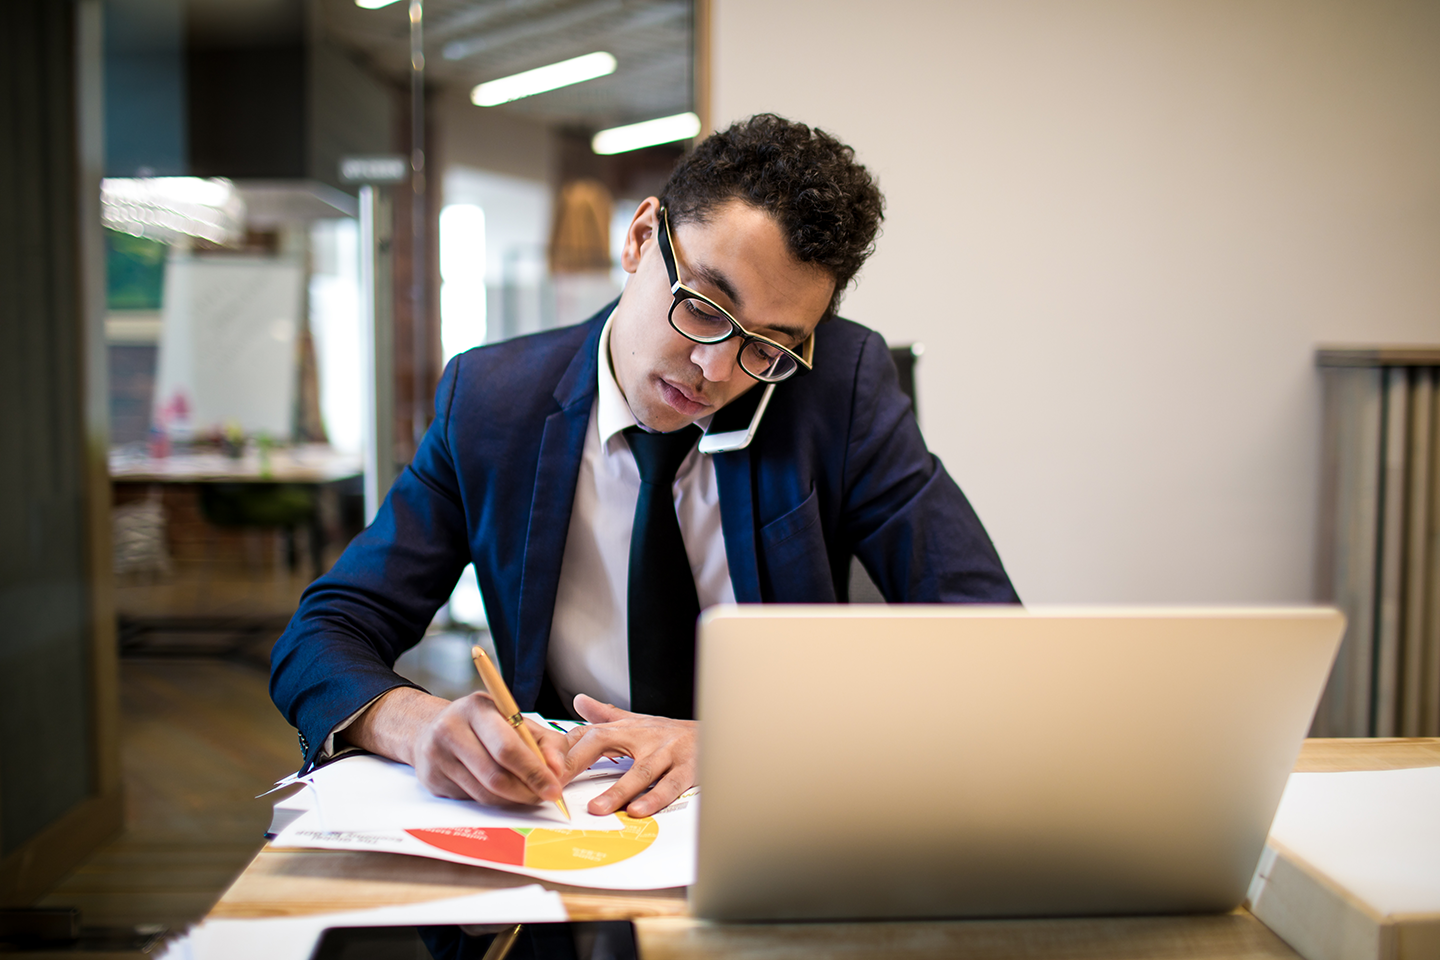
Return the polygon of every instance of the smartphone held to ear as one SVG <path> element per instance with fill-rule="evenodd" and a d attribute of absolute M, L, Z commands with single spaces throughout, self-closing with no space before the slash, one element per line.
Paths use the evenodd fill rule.
<path fill-rule="evenodd" d="M 760 390 L 752 389 L 715 413 L 699 444 L 700 453 L 713 454 L 743 449 L 750 444 L 776 387 L 776 383 L 768 383 Z"/>

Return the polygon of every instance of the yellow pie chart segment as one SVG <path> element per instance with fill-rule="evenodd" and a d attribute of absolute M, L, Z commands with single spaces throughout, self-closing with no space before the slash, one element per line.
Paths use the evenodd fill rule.
<path fill-rule="evenodd" d="M 597 867 L 626 860 L 644 851 L 655 841 L 659 834 L 659 826 L 652 817 L 637 820 L 617 812 L 616 817 L 625 825 L 618 831 L 574 830 L 535 828 L 528 831 L 524 848 L 524 865 L 531 868 L 550 870 L 571 870 Z"/>
<path fill-rule="evenodd" d="M 534 828 L 488 828 L 472 827 L 407 829 L 407 833 L 427 844 L 475 860 L 549 870 L 573 870 L 593 868 L 626 860 L 642 852 L 653 844 L 659 834 L 659 827 L 653 818 L 635 819 L 616 813 L 623 828 L 617 831 Z"/>

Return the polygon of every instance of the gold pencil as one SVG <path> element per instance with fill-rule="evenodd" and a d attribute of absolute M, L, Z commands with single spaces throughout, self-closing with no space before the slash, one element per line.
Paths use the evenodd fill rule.
<path fill-rule="evenodd" d="M 472 659 L 487 690 L 501 713 L 544 766 L 545 762 L 543 752 L 526 726 L 522 715 L 499 671 L 481 647 L 472 645 Z M 571 819 L 562 795 L 553 802 L 567 819 Z"/>

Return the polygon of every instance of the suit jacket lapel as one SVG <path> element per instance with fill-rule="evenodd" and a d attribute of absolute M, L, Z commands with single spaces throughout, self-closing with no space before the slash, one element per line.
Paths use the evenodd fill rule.
<path fill-rule="evenodd" d="M 506 678 L 519 704 L 533 704 L 540 691 L 548 650 L 548 642 L 579 468 L 596 387 L 598 338 L 608 310 L 591 322 L 593 328 L 552 394 L 560 408 L 546 417 L 540 441 L 519 595 L 518 634 L 519 661 Z"/>
<path fill-rule="evenodd" d="M 758 603 L 762 601 L 758 571 L 751 473 L 751 452 L 748 447 L 741 450 L 717 454 L 713 458 L 719 490 L 723 532 L 731 580 L 737 603 Z"/>

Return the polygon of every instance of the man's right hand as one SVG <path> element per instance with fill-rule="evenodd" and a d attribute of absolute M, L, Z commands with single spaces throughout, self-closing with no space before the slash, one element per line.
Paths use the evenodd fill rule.
<path fill-rule="evenodd" d="M 489 805 L 535 804 L 556 799 L 561 795 L 561 774 L 565 769 L 566 739 L 555 731 L 532 723 L 528 724 L 546 759 L 542 764 L 498 710 L 487 694 L 475 693 L 451 702 L 410 687 L 399 687 L 386 693 L 339 735 L 348 743 L 414 767 L 421 783 L 435 795 L 459 799 L 470 798 Z"/>

